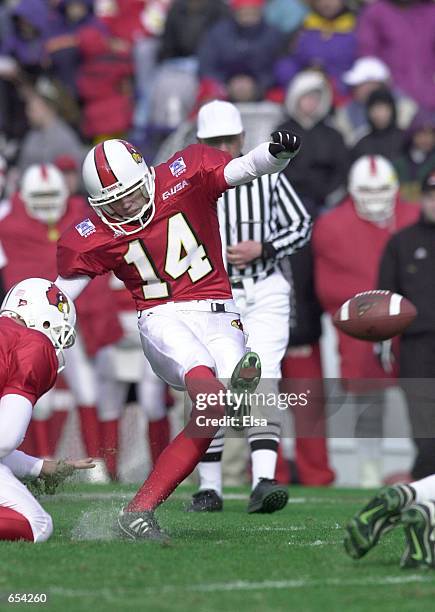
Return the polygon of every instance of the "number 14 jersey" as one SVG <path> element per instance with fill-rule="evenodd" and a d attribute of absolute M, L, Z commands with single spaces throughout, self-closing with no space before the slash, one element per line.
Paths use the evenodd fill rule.
<path fill-rule="evenodd" d="M 81 275 L 92 277 L 113 271 L 118 278 L 123 281 L 135 300 L 137 309 L 141 310 L 171 301 L 180 301 L 206 299 L 227 299 L 232 297 L 229 281 L 223 264 L 217 212 L 217 200 L 224 191 L 229 188 L 224 176 L 224 168 L 231 159 L 228 154 L 204 145 L 191 145 L 173 156 L 169 161 L 155 168 L 155 215 L 147 227 L 129 236 L 109 228 L 92 209 L 88 218 L 81 219 L 67 230 L 59 240 L 57 253 L 58 273 L 65 278 Z"/>

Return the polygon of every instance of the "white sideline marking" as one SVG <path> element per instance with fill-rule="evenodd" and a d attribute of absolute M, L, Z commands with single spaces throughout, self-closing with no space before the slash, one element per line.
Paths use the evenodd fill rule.
<path fill-rule="evenodd" d="M 412 574 L 408 575 L 387 576 L 380 578 L 360 578 L 353 580 L 346 580 L 335 578 L 321 580 L 307 579 L 250 581 L 241 580 L 230 582 L 223 582 L 188 585 L 167 585 L 159 587 L 145 588 L 137 591 L 138 596 L 167 593 L 188 592 L 214 592 L 260 590 L 291 589 L 296 589 L 316 587 L 335 587 L 384 586 L 400 584 L 427 583 L 434 583 L 434 577 Z M 112 591 L 107 589 L 77 590 L 67 589 L 60 587 L 47 588 L 49 594 L 72 598 L 91 597 L 97 597 L 114 601 L 128 597 L 133 600 L 135 592 L 131 590 L 116 589 Z"/>
<path fill-rule="evenodd" d="M 298 526 L 282 527 L 262 526 L 258 526 L 260 527 L 250 528 L 242 528 L 242 530 L 253 531 L 257 532 L 260 531 L 292 531 L 290 532 L 301 531 L 305 530 L 308 528 L 305 526 Z"/>
<path fill-rule="evenodd" d="M 434 582 L 430 578 L 418 575 L 412 575 L 410 576 L 389 576 L 377 579 L 373 578 L 344 581 L 340 579 L 330 579 L 322 580 L 304 579 L 273 581 L 238 581 L 227 583 L 215 583 L 200 585 L 193 585 L 185 590 L 201 591 L 205 592 L 216 591 L 248 590 L 253 589 L 285 589 L 314 587 L 337 586 L 357 586 L 361 585 L 382 586 L 386 585 L 422 582 Z M 171 591 L 174 585 L 170 585 Z"/>
<path fill-rule="evenodd" d="M 92 493 L 86 492 L 61 492 L 54 495 L 42 495 L 41 498 L 45 501 L 65 500 L 88 501 L 105 501 L 109 499 L 122 500 L 133 497 L 136 491 L 132 490 L 133 491 L 121 491 L 99 492 Z M 224 496 L 224 500 L 240 500 L 247 501 L 249 496 L 246 494 L 229 494 Z M 177 493 L 171 496 L 172 499 L 190 500 L 191 496 L 190 494 Z M 301 499 L 306 500 L 302 498 L 294 498 L 297 499 Z M 294 499 L 292 503 L 296 503 Z"/>

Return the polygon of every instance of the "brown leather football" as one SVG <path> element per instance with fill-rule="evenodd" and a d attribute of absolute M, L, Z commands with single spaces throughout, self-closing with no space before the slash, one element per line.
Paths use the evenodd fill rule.
<path fill-rule="evenodd" d="M 414 305 L 401 295 L 384 290 L 373 290 L 359 293 L 344 303 L 334 315 L 333 320 L 336 327 L 345 333 L 355 338 L 370 341 L 382 341 L 401 334 L 410 325 L 417 315 L 417 311 Z"/>

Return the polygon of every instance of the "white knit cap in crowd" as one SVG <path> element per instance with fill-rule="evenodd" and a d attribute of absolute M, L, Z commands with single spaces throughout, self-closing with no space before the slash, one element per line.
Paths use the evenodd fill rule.
<path fill-rule="evenodd" d="M 228 102 L 219 100 L 215 100 L 202 106 L 199 110 L 197 124 L 197 137 L 200 139 L 205 139 L 223 136 L 229 136 L 241 134 L 244 131 L 240 113 L 236 106 Z"/>
<path fill-rule="evenodd" d="M 383 82 L 389 79 L 391 75 L 390 71 L 386 64 L 376 57 L 363 57 L 356 60 L 351 69 L 343 74 L 343 82 L 350 86 L 356 86 L 368 81 L 379 81 Z"/>

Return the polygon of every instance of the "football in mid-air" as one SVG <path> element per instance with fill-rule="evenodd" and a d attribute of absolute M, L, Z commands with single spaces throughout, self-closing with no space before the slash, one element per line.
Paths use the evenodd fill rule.
<path fill-rule="evenodd" d="M 412 322 L 416 318 L 417 311 L 414 305 L 401 295 L 384 290 L 373 290 L 359 293 L 344 303 L 334 315 L 333 320 L 336 327 L 345 333 L 355 338 L 374 342 L 386 340 L 401 334 Z"/>

